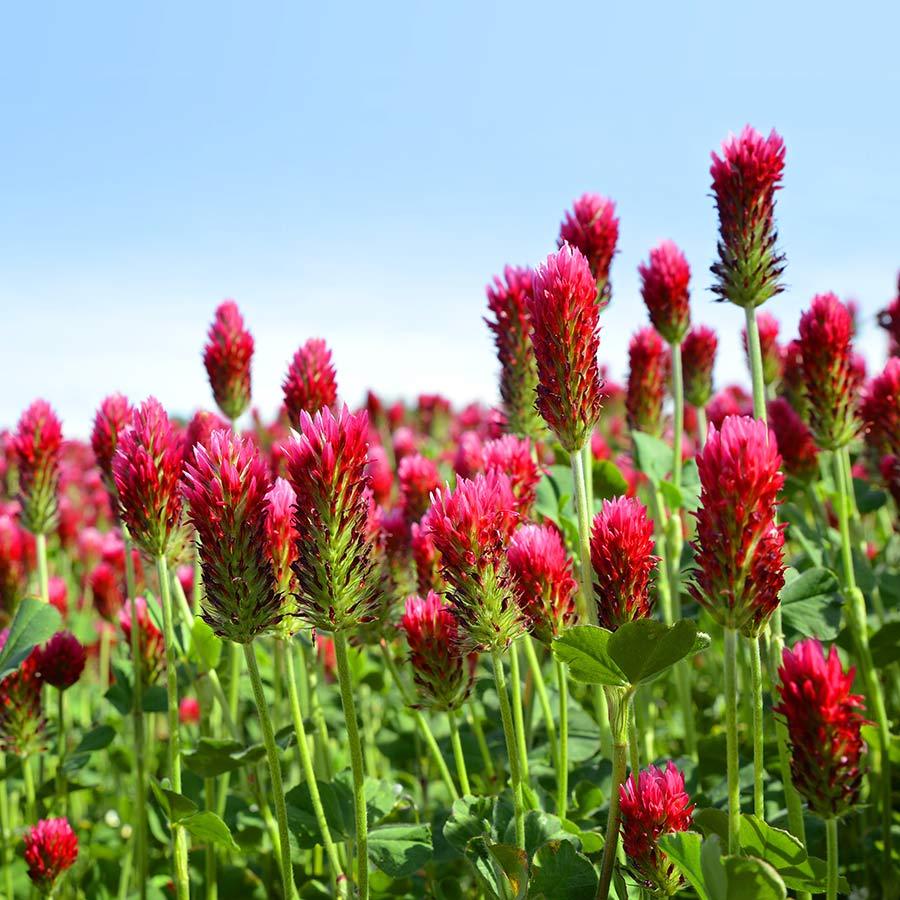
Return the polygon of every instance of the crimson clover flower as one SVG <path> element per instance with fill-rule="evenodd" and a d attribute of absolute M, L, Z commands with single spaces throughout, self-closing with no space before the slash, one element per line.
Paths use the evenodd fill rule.
<path fill-rule="evenodd" d="M 233 422 L 248 408 L 251 398 L 251 364 L 254 348 L 254 339 L 245 327 L 243 319 L 235 302 L 227 299 L 216 310 L 214 320 L 209 330 L 207 343 L 204 350 L 204 362 L 215 401 L 225 417 Z"/>
<path fill-rule="evenodd" d="M 626 407 L 629 428 L 655 435 L 661 434 L 663 426 L 663 404 L 669 380 L 671 361 L 671 355 L 668 348 L 654 328 L 648 327 L 640 330 L 633 336 L 629 345 L 629 373 L 627 386 Z"/>
<path fill-rule="evenodd" d="M 43 819 L 26 831 L 24 839 L 25 847 L 24 857 L 28 867 L 28 875 L 34 885 L 43 896 L 51 896 L 60 876 L 75 863 L 79 851 L 78 840 L 66 817 L 65 818 Z"/>
<path fill-rule="evenodd" d="M 48 403 L 42 400 L 35 400 L 22 414 L 12 441 L 13 454 L 19 469 L 20 500 L 22 508 L 21 520 L 24 527 L 33 534 L 47 534 L 55 524 L 58 510 L 58 489 L 60 454 L 62 446 L 62 431 L 60 421 Z"/>
<path fill-rule="evenodd" d="M 287 374 L 282 385 L 285 407 L 292 426 L 297 429 L 301 429 L 301 417 L 303 412 L 313 415 L 323 408 L 334 408 L 337 398 L 337 386 L 335 369 L 332 363 L 332 355 L 324 340 L 312 338 L 297 350 L 289 366 Z"/>
<path fill-rule="evenodd" d="M 684 376 L 684 395 L 687 402 L 698 408 L 704 408 L 711 398 L 713 389 L 713 372 L 718 344 L 716 333 L 706 326 L 699 325 L 692 328 L 685 337 L 681 346 L 682 364 Z"/>
<path fill-rule="evenodd" d="M 690 325 L 690 295 L 689 291 L 690 267 L 684 255 L 674 242 L 666 240 L 650 251 L 648 262 L 640 264 L 638 269 L 641 280 L 641 292 L 653 326 L 669 344 L 676 344 L 682 341 Z"/>
<path fill-rule="evenodd" d="M 566 244 L 579 250 L 588 261 L 596 286 L 596 299 L 600 309 L 608 305 L 611 293 L 609 277 L 612 260 L 616 250 L 619 232 L 619 221 L 615 214 L 615 202 L 596 194 L 586 193 L 574 201 L 572 210 L 566 213 L 560 227 L 558 245 L 561 249 Z"/>

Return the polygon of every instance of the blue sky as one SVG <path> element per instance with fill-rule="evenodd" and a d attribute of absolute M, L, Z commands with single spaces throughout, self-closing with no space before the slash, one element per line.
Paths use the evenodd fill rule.
<path fill-rule="evenodd" d="M 255 398 L 267 413 L 275 408 L 288 357 L 308 336 L 324 336 L 333 347 L 343 396 L 354 402 L 369 385 L 389 395 L 441 390 L 457 400 L 495 397 L 495 362 L 484 324 L 484 284 L 506 263 L 536 263 L 552 249 L 561 215 L 575 196 L 588 189 L 615 198 L 621 218 L 620 252 L 613 266 L 614 303 L 605 316 L 600 358 L 623 376 L 628 336 L 645 321 L 635 269 L 653 243 L 669 236 L 683 247 L 693 267 L 694 319 L 721 330 L 720 381 L 743 377 L 739 338 L 741 310 L 711 303 L 708 268 L 715 250 L 715 214 L 709 194 L 708 153 L 747 122 L 783 133 L 788 147 L 787 175 L 779 203 L 780 241 L 788 257 L 787 292 L 768 306 L 790 334 L 811 294 L 829 289 L 860 300 L 864 318 L 860 342 L 874 362 L 884 357 L 874 314 L 891 296 L 900 260 L 900 233 L 898 8 L 895 4 L 666 4 L 394 3 L 345 4 L 185 2 L 46 4 L 6 5 L 0 20 L 0 198 L 0 309 L 2 316 L 0 423 L 12 424 L 28 401 L 42 394 L 59 408 L 70 434 L 85 434 L 96 403 L 115 388 L 138 400 L 153 392 L 172 410 L 184 412 L 211 402 L 199 353 L 213 308 L 224 296 L 237 299 L 257 339 Z"/>

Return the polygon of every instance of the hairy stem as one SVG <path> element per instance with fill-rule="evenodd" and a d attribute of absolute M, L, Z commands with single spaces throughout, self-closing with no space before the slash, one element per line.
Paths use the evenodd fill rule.
<path fill-rule="evenodd" d="M 525 850 L 524 821 L 524 813 L 522 797 L 521 773 L 518 755 L 518 748 L 509 697 L 507 689 L 503 660 L 500 650 L 494 648 L 491 652 L 495 685 L 499 700 L 508 757 L 514 808 L 516 844 L 520 850 Z"/>
<path fill-rule="evenodd" d="M 597 896 L 598 900 L 606 900 L 609 895 L 619 840 L 620 820 L 620 787 L 624 782 L 627 770 L 630 692 L 620 688 L 610 687 L 606 689 L 613 740 L 612 773 L 608 816 Z"/>
<path fill-rule="evenodd" d="M 727 627 L 724 631 L 725 645 L 725 667 L 724 682 L 726 717 L 727 786 L 728 790 L 728 853 L 732 855 L 739 853 L 740 845 L 741 800 L 740 795 L 737 708 L 738 704 L 737 687 L 737 632 Z"/>
<path fill-rule="evenodd" d="M 597 614 L 593 598 L 593 590 L 592 569 L 590 553 L 590 538 L 591 516 L 588 506 L 582 455 L 578 450 L 570 454 L 575 493 L 575 502 L 579 533 L 580 589 L 578 609 L 579 619 L 585 623 L 597 625 Z"/>

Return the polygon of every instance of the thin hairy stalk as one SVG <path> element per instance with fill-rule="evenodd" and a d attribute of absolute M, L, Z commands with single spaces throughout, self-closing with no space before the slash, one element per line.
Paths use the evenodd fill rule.
<path fill-rule="evenodd" d="M 524 646 L 527 660 L 532 673 L 535 689 L 541 708 L 550 749 L 551 760 L 557 767 L 558 743 L 556 729 L 545 681 L 533 640 L 530 635 L 526 635 L 522 642 Z"/>
<path fill-rule="evenodd" d="M 724 628 L 725 660 L 724 686 L 725 696 L 728 811 L 728 853 L 732 855 L 739 853 L 740 847 L 740 827 L 741 805 L 739 775 L 738 722 L 737 709 L 738 703 L 737 680 L 737 633 L 734 629 Z"/>
<path fill-rule="evenodd" d="M 597 614 L 593 598 L 593 578 L 590 554 L 590 538 L 591 516 L 587 499 L 585 477 L 583 466 L 583 455 L 579 450 L 570 454 L 571 467 L 573 476 L 575 495 L 575 502 L 579 533 L 580 590 L 578 607 L 579 619 L 588 624 L 597 624 Z"/>
<path fill-rule="evenodd" d="M 609 895 L 619 840 L 620 820 L 620 787 L 624 782 L 627 770 L 630 692 L 621 688 L 609 687 L 606 691 L 610 717 L 610 724 L 613 735 L 612 775 L 611 779 L 609 808 L 597 895 L 598 900 L 606 900 Z"/>
<path fill-rule="evenodd" d="M 559 741 L 556 767 L 557 777 L 557 792 L 556 803 L 557 815 L 561 818 L 566 818 L 568 797 L 568 688 L 567 677 L 564 664 L 558 660 L 554 660 L 555 673 L 559 698 Z"/>
<path fill-rule="evenodd" d="M 762 673 L 759 637 L 748 638 L 751 675 L 752 727 L 753 743 L 754 779 L 753 804 L 754 814 L 761 819 L 765 818 L 764 776 L 764 739 Z"/>
<path fill-rule="evenodd" d="M 463 750 L 460 738 L 458 723 L 458 710 L 452 709 L 447 712 L 450 731 L 451 741 L 458 777 L 463 795 L 471 795 L 471 790 Z"/>
<path fill-rule="evenodd" d="M 514 724 L 506 682 L 501 650 L 495 649 L 491 651 L 495 684 L 499 701 L 509 763 L 511 786 L 513 799 L 515 823 L 516 845 L 520 850 L 525 850 L 524 814 L 520 765 Z"/>
<path fill-rule="evenodd" d="M 513 641 L 509 648 L 511 701 L 517 746 L 519 757 L 521 778 L 525 785 L 530 781 L 523 713 L 523 706 L 519 660 L 517 645 L 517 641 Z"/>

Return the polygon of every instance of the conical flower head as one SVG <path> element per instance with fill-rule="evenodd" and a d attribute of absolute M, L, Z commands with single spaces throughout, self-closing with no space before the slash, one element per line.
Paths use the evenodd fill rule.
<path fill-rule="evenodd" d="M 282 386 L 285 406 L 292 426 L 297 429 L 301 429 L 301 420 L 303 412 L 313 415 L 323 408 L 334 409 L 337 399 L 337 386 L 335 369 L 332 363 L 332 355 L 323 339 L 309 339 L 294 355 Z"/>
<path fill-rule="evenodd" d="M 121 433 L 113 462 L 113 475 L 119 499 L 121 517 L 136 544 L 149 555 L 154 557 L 165 554 L 180 523 L 182 505 L 178 486 L 182 470 L 182 450 L 181 443 L 164 409 L 156 399 L 151 397 L 133 412 L 132 426 Z"/>
<path fill-rule="evenodd" d="M 681 345 L 682 362 L 684 385 L 684 395 L 687 402 L 698 408 L 704 408 L 708 403 L 713 393 L 713 373 L 718 345 L 716 333 L 710 328 L 700 325 L 690 329 Z"/>
<path fill-rule="evenodd" d="M 515 599 L 526 619 L 528 630 L 539 640 L 547 645 L 576 619 L 576 602 L 577 583 L 573 576 L 572 560 L 566 551 L 559 531 L 551 525 L 534 525 L 528 524 L 516 531 L 509 545 L 507 555 L 513 579 Z"/>
<path fill-rule="evenodd" d="M 76 862 L 79 849 L 77 837 L 66 818 L 41 819 L 35 826 L 27 830 L 24 837 L 25 849 L 24 855 L 28 870 L 28 876 L 42 896 L 51 896 L 60 876 Z"/>
<path fill-rule="evenodd" d="M 125 396 L 117 392 L 103 399 L 95 415 L 91 436 L 91 447 L 108 489 L 114 500 L 115 492 L 113 472 L 113 460 L 121 433 L 132 424 L 133 416 L 133 409 Z"/>
<path fill-rule="evenodd" d="M 654 896 L 673 896 L 685 882 L 678 869 L 657 846 L 660 837 L 685 831 L 691 827 L 694 806 L 685 789 L 684 775 L 670 759 L 664 770 L 652 765 L 638 773 L 633 773 L 620 788 L 620 807 L 623 844 L 631 872 L 640 886 Z"/>
<path fill-rule="evenodd" d="M 376 609 L 378 579 L 374 550 L 374 535 L 370 527 L 370 496 L 367 468 L 368 417 L 365 411 L 352 415 L 345 406 L 336 417 L 326 406 L 312 417 L 306 412 L 300 414 L 300 434 L 295 434 L 286 446 L 288 478 L 296 494 L 295 526 L 300 537 L 294 571 L 299 583 L 298 615 L 310 624 L 327 632 L 352 629 L 372 616 Z"/>
<path fill-rule="evenodd" d="M 531 336 L 532 329 L 528 309 L 528 301 L 531 294 L 533 274 L 530 269 L 506 266 L 502 278 L 496 278 L 487 288 L 488 308 L 493 317 L 484 319 L 493 334 L 500 370 L 500 396 L 509 432 L 522 436 L 533 436 L 543 432 L 543 424 L 535 409 L 536 391 L 538 381 L 537 370 Z"/>
<path fill-rule="evenodd" d="M 892 453 L 900 456 L 900 357 L 893 357 L 888 360 L 882 373 L 872 379 L 866 391 L 861 408 L 862 417 L 866 424 L 866 440 L 878 454 Z"/>
<path fill-rule="evenodd" d="M 815 813 L 824 818 L 840 817 L 858 802 L 862 776 L 861 757 L 866 747 L 861 735 L 861 726 L 867 723 L 860 711 L 864 698 L 851 692 L 855 669 L 844 672 L 836 647 L 832 646 L 827 658 L 819 641 L 811 638 L 783 650 L 783 663 L 779 671 L 781 703 L 772 710 L 786 719 L 791 752 L 791 769 L 793 783 Z"/>
<path fill-rule="evenodd" d="M 136 620 L 139 630 L 140 664 L 142 683 L 147 686 L 157 683 L 165 662 L 165 646 L 162 632 L 151 617 L 145 598 L 139 596 L 135 601 Z M 119 611 L 118 620 L 124 636 L 126 645 L 130 653 L 133 623 L 131 612 L 131 603 L 129 600 Z M 157 622 L 160 618 L 162 612 L 158 610 Z"/>
<path fill-rule="evenodd" d="M 57 632 L 45 645 L 37 649 L 36 667 L 38 679 L 60 690 L 65 690 L 77 683 L 84 669 L 87 656 L 85 648 L 73 634 L 65 631 Z"/>
<path fill-rule="evenodd" d="M 789 475 L 805 483 L 812 481 L 819 474 L 818 450 L 810 430 L 785 397 L 779 397 L 768 403 L 768 424 L 776 439 L 776 443 L 782 458 L 784 470 Z"/>
<path fill-rule="evenodd" d="M 653 326 L 669 344 L 676 344 L 682 341 L 690 325 L 690 295 L 689 291 L 690 267 L 684 255 L 674 242 L 666 240 L 649 252 L 649 262 L 640 264 L 638 269 L 641 280 L 641 292 Z"/>
<path fill-rule="evenodd" d="M 45 725 L 41 701 L 41 682 L 37 674 L 38 650 L 34 649 L 16 669 L 0 681 L 0 751 L 19 756 L 26 756 L 43 750 Z M 5 646 L 9 633 L 8 628 L 0 633 L 0 651 Z"/>
<path fill-rule="evenodd" d="M 184 465 L 193 462 L 193 450 L 198 444 L 207 445 L 213 432 L 217 430 L 226 430 L 231 426 L 215 413 L 204 410 L 197 410 L 189 421 L 184 432 L 183 449 Z"/>
<path fill-rule="evenodd" d="M 602 507 L 593 520 L 590 543 L 594 596 L 600 626 L 612 631 L 629 621 L 649 617 L 653 606 L 650 590 L 650 576 L 659 561 L 654 554 L 653 525 L 643 504 L 635 497 L 618 497 L 603 502 Z"/>
<path fill-rule="evenodd" d="M 897 295 L 878 315 L 878 324 L 887 331 L 889 339 L 889 353 L 894 356 L 900 356 L 900 276 L 898 276 Z"/>
<path fill-rule="evenodd" d="M 845 446 L 856 434 L 861 424 L 857 415 L 857 404 L 863 378 L 855 363 L 852 346 L 853 326 L 851 314 L 833 293 L 814 296 L 810 307 L 801 317 L 799 327 L 799 344 L 808 422 L 820 448 L 832 450 Z"/>
<path fill-rule="evenodd" d="M 33 534 L 47 534 L 53 527 L 57 518 L 59 466 L 62 437 L 61 424 L 51 407 L 44 400 L 35 400 L 22 415 L 12 440 L 12 448 L 19 472 L 20 500 L 22 508 L 22 524 Z"/>
<path fill-rule="evenodd" d="M 245 327 L 243 319 L 235 302 L 227 299 L 216 310 L 214 320 L 209 330 L 207 343 L 204 350 L 204 363 L 216 403 L 225 417 L 233 422 L 248 408 L 251 398 L 251 364 L 254 348 L 254 339 Z"/>
<path fill-rule="evenodd" d="M 808 417 L 806 410 L 807 406 L 805 387 L 805 379 L 803 373 L 802 348 L 799 340 L 794 339 L 784 346 L 782 356 L 782 373 L 779 391 L 805 421 Z"/>
<path fill-rule="evenodd" d="M 580 450 L 587 441 L 600 416 L 602 396 L 602 382 L 597 361 L 599 346 L 599 311 L 595 299 L 595 286 L 588 262 L 580 251 L 567 245 L 546 260 L 535 272 L 529 310 L 533 326 L 533 342 L 538 369 L 537 408 L 564 448 L 570 452 Z"/>
<path fill-rule="evenodd" d="M 424 521 L 438 554 L 441 574 L 446 584 L 446 596 L 450 601 L 460 626 L 460 640 L 466 652 L 503 649 L 524 631 L 524 620 L 515 601 L 506 548 L 519 521 L 515 499 L 508 478 L 497 473 L 478 474 L 473 480 L 459 478 L 455 490 L 445 488 L 435 493 L 433 504 Z"/>
<path fill-rule="evenodd" d="M 458 624 L 452 609 L 432 590 L 426 597 L 412 596 L 407 599 L 400 627 L 404 631 L 409 648 L 415 681 L 424 705 L 434 709 L 456 709 L 465 700 L 471 688 L 474 658 L 467 658 L 461 650 L 458 638 Z"/>
<path fill-rule="evenodd" d="M 214 431 L 207 447 L 198 444 L 194 450 L 194 462 L 185 469 L 183 489 L 189 508 L 189 516 L 198 536 L 204 588 L 202 616 L 218 637 L 237 643 L 248 643 L 280 622 L 283 614 L 283 602 L 276 590 L 275 577 L 266 544 L 267 496 L 270 485 L 268 468 L 252 440 L 235 437 L 230 431 Z"/>
<path fill-rule="evenodd" d="M 28 566 L 28 541 L 33 539 L 21 527 L 15 517 L 6 513 L 0 513 L 0 622 L 4 616 L 11 616 L 18 601 L 26 589 Z"/>
<path fill-rule="evenodd" d="M 433 491 L 439 488 L 441 481 L 437 464 L 432 460 L 416 452 L 406 456 L 400 461 L 397 472 L 404 517 L 409 524 L 420 520 L 430 505 L 430 496 Z"/>
<path fill-rule="evenodd" d="M 697 535 L 693 544 L 697 566 L 689 593 L 724 627 L 739 630 L 749 636 L 756 636 L 762 631 L 779 602 L 779 593 L 784 583 L 783 528 L 775 523 L 778 493 L 784 481 L 776 442 L 764 422 L 747 417 L 727 416 L 720 430 L 711 425 L 706 443 L 697 460 L 701 484 L 701 506 L 696 513 Z"/>
<path fill-rule="evenodd" d="M 784 366 L 784 350 L 778 342 L 780 327 L 778 320 L 773 316 L 765 312 L 760 312 L 757 316 L 757 322 L 763 372 L 763 381 L 766 386 L 777 385 L 782 377 Z M 748 367 L 752 369 L 746 327 L 742 331 L 742 342 Z"/>
<path fill-rule="evenodd" d="M 774 215 L 775 193 L 781 187 L 785 158 L 784 142 L 774 129 L 766 139 L 748 125 L 737 138 L 732 135 L 722 146 L 722 158 L 713 153 L 710 171 L 719 220 L 718 261 L 710 268 L 717 280 L 712 290 L 721 298 L 742 307 L 758 306 L 783 290 L 780 280 L 784 267 L 784 257 L 778 250 Z"/>
<path fill-rule="evenodd" d="M 632 338 L 629 347 L 629 373 L 626 400 L 627 417 L 629 428 L 658 436 L 663 432 L 663 405 L 666 394 L 671 368 L 671 355 L 668 348 L 654 328 L 648 327 L 638 331 Z"/>
<path fill-rule="evenodd" d="M 609 278 L 611 263 L 616 250 L 619 232 L 619 221 L 615 213 L 615 202 L 596 194 L 586 193 L 576 200 L 571 211 L 566 213 L 560 228 L 558 244 L 560 248 L 567 244 L 579 250 L 588 261 L 596 286 L 596 297 L 600 310 L 608 304 L 611 292 Z"/>
<path fill-rule="evenodd" d="M 286 597 L 291 594 L 294 581 L 292 567 L 297 558 L 299 538 L 294 522 L 294 506 L 296 498 L 295 492 L 286 479 L 277 477 L 266 495 L 267 506 L 266 523 L 266 541 L 269 555 L 271 559 L 277 587 L 280 593 Z"/>
<path fill-rule="evenodd" d="M 541 477 L 541 472 L 533 457 L 531 441 L 527 438 L 520 438 L 513 435 L 507 435 L 484 443 L 482 451 L 485 474 L 494 471 L 507 476 L 516 501 L 519 514 L 524 518 L 530 517 L 537 496 L 537 486 Z"/>
<path fill-rule="evenodd" d="M 105 561 L 101 561 L 91 571 L 88 577 L 95 609 L 105 621 L 113 621 L 121 608 L 125 600 L 123 578 L 113 565 Z"/>

